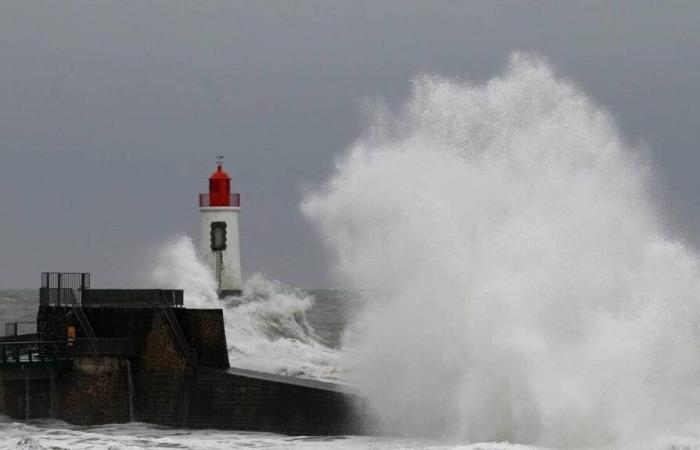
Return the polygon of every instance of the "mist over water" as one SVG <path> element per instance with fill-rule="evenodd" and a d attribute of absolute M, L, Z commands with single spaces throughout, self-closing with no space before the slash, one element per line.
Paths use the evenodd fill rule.
<path fill-rule="evenodd" d="M 411 97 L 398 112 L 376 107 L 366 133 L 346 153 L 326 184 L 308 195 L 301 208 L 320 233 L 333 258 L 337 274 L 345 284 L 371 292 L 363 312 L 355 320 L 346 345 L 356 351 L 352 377 L 388 432 L 410 435 L 436 436 L 468 442 L 505 440 L 563 447 L 649 442 L 655 436 L 684 432 L 684 427 L 700 423 L 699 276 L 697 255 L 665 231 L 650 194 L 651 171 L 641 152 L 625 143 L 609 114 L 537 57 L 515 53 L 503 73 L 484 83 L 457 82 L 427 75 L 415 80 Z"/>

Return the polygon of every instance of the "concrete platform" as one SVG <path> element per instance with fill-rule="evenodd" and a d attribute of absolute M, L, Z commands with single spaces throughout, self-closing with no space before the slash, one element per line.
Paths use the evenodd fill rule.
<path fill-rule="evenodd" d="M 312 388 L 351 394 L 351 387 L 345 384 L 328 382 L 317 380 L 274 374 L 263 372 L 240 368 L 235 368 L 233 367 L 225 371 L 226 373 L 258 379 Z"/>

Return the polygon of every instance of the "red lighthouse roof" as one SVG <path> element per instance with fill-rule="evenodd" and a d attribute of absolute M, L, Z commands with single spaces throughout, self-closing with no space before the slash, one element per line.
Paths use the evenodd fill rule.
<path fill-rule="evenodd" d="M 209 194 L 200 194 L 200 207 L 240 207 L 240 194 L 231 194 L 230 189 L 230 182 L 231 178 L 227 172 L 223 169 L 222 157 L 218 157 L 216 170 L 209 177 Z"/>
<path fill-rule="evenodd" d="M 225 179 L 230 180 L 231 178 L 225 170 L 223 170 L 223 166 L 220 162 L 218 165 L 217 163 L 217 169 L 213 172 L 209 178 L 209 180 L 221 180 Z"/>

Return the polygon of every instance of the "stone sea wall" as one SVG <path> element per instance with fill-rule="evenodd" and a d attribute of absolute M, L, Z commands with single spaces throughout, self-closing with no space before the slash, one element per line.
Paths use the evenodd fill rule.
<path fill-rule="evenodd" d="M 24 371 L 0 369 L 0 413 L 23 420 L 29 410 L 31 417 L 54 417 L 81 425 L 124 422 L 132 420 L 177 427 L 229 429 L 312 435 L 348 434 L 362 432 L 360 424 L 352 415 L 354 398 L 333 385 L 231 369 L 227 371 L 229 367 L 222 311 L 178 308 L 173 311 L 190 346 L 196 350 L 196 364 L 189 363 L 183 354 L 165 313 L 159 308 L 83 308 L 98 338 L 133 338 L 136 344 L 136 355 L 127 356 L 75 356 L 71 368 L 34 370 L 30 385 L 30 409 L 26 408 Z M 67 325 L 79 325 L 70 308 L 43 306 L 38 313 L 38 331 L 43 340 L 64 340 Z M 77 338 L 84 337 L 79 329 Z"/>
<path fill-rule="evenodd" d="M 75 359 L 73 370 L 62 371 L 59 384 L 59 399 L 55 416 L 61 419 L 74 424 L 87 425 L 98 423 L 121 423 L 130 421 L 129 407 L 128 366 L 125 359 L 113 357 L 100 356 L 96 357 L 80 357 Z"/>

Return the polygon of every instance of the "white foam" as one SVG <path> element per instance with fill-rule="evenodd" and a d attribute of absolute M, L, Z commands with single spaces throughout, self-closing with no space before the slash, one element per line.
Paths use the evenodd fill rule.
<path fill-rule="evenodd" d="M 217 293 L 216 282 L 211 272 L 198 258 L 191 238 L 185 235 L 178 235 L 169 239 L 161 246 L 156 264 L 151 277 L 153 283 L 160 288 L 184 289 L 184 302 L 188 307 L 197 308 L 207 308 L 216 307 L 218 298 Z"/>
<path fill-rule="evenodd" d="M 57 420 L 36 420 L 27 424 L 15 422 L 0 415 L 0 449 L 28 449 L 32 450 L 55 449 L 148 449 L 179 448 L 212 450 L 237 448 L 296 449 L 420 449 L 443 450 L 453 449 L 474 450 L 546 450 L 546 448 L 514 444 L 505 442 L 486 442 L 467 445 L 448 444 L 433 440 L 406 438 L 349 436 L 333 437 L 309 437 L 287 436 L 270 433 L 241 432 L 221 430 L 197 430 L 175 429 L 140 423 L 112 424 L 97 426 L 76 426 Z M 700 450 L 700 440 L 697 431 L 681 436 L 669 436 L 632 446 L 610 447 L 610 450 Z"/>
<path fill-rule="evenodd" d="M 139 423 L 119 424 L 85 427 L 74 426 L 57 420 L 34 421 L 29 424 L 14 423 L 0 415 L 0 449 L 23 449 L 32 450 L 55 449 L 156 449 L 171 448 L 221 450 L 236 448 L 294 449 L 412 449 L 440 449 L 463 448 L 467 450 L 538 450 L 534 448 L 508 444 L 481 444 L 473 446 L 458 447 L 438 445 L 438 443 L 424 440 L 353 436 L 327 437 L 286 436 L 269 433 L 242 432 L 218 430 L 189 430 L 166 428 Z"/>
<path fill-rule="evenodd" d="M 700 423 L 700 404 L 695 390 L 700 380 L 699 330 L 700 282 L 697 254 L 666 233 L 650 196 L 650 167 L 636 150 L 625 143 L 609 114 L 538 58 L 515 53 L 506 72 L 481 85 L 429 76 L 416 78 L 411 99 L 396 113 L 378 107 L 365 135 L 349 149 L 326 184 L 307 197 L 302 210 L 321 233 L 342 282 L 372 292 L 363 314 L 354 322 L 349 343 L 357 351 L 353 378 L 389 431 L 408 435 L 452 437 L 465 442 L 504 440 L 553 446 L 613 445 L 665 435 L 690 423 Z"/>
<path fill-rule="evenodd" d="M 184 289 L 184 301 L 186 306 L 194 308 L 223 308 L 230 363 L 234 367 L 331 381 L 340 379 L 340 372 L 337 352 L 325 345 L 306 322 L 306 313 L 313 304 L 313 298 L 301 291 L 258 275 L 245 282 L 243 298 L 218 299 L 215 281 L 211 272 L 198 258 L 190 238 L 186 236 L 177 236 L 163 245 L 153 276 L 153 281 L 157 286 Z"/>

